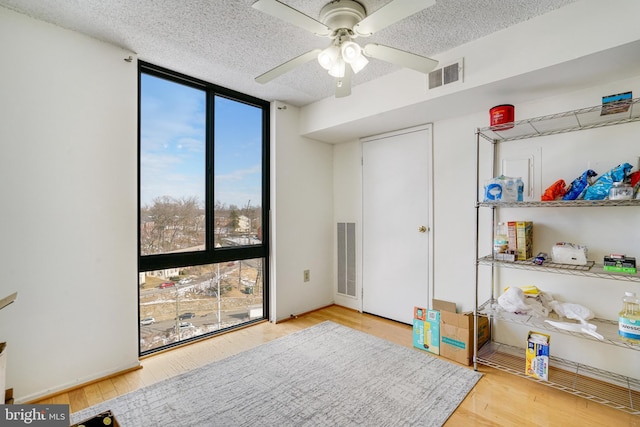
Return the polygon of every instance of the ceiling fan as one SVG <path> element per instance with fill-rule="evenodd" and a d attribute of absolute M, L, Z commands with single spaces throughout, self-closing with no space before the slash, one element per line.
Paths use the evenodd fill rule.
<path fill-rule="evenodd" d="M 351 74 L 360 72 L 368 63 L 367 57 L 378 59 L 418 71 L 427 74 L 437 66 L 438 61 L 416 54 L 374 43 L 368 44 L 363 48 L 353 40 L 359 37 L 366 37 L 424 9 L 435 4 L 435 0 L 393 0 L 368 16 L 362 3 L 352 0 L 335 0 L 328 3 L 321 9 L 319 21 L 277 0 L 258 0 L 251 6 L 254 8 L 320 36 L 331 38 L 328 48 L 312 50 L 290 60 L 256 77 L 256 81 L 263 84 L 295 68 L 316 58 L 320 64 L 336 81 L 336 97 L 344 97 L 351 94 Z"/>

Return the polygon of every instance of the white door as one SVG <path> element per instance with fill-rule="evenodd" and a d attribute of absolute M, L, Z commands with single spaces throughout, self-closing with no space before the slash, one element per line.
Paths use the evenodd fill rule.
<path fill-rule="evenodd" d="M 431 152 L 431 124 L 363 139 L 363 255 L 362 306 L 364 312 L 411 324 L 414 306 L 428 307 L 429 295 L 430 236 Z"/>

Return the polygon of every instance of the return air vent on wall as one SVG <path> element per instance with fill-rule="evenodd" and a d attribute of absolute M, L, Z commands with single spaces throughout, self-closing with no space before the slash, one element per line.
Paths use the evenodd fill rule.
<path fill-rule="evenodd" d="M 354 297 L 356 296 L 356 263 L 355 230 L 355 223 L 337 223 L 337 279 L 338 293 L 341 294 Z"/>
<path fill-rule="evenodd" d="M 455 62 L 437 69 L 428 74 L 428 86 L 430 90 L 445 85 L 463 81 L 463 59 L 460 59 Z"/>

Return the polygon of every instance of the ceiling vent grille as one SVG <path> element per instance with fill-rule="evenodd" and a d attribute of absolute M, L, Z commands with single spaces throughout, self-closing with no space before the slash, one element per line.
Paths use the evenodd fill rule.
<path fill-rule="evenodd" d="M 463 81 L 463 59 L 460 59 L 455 62 L 432 71 L 428 75 L 428 88 L 432 89 L 449 84 Z"/>

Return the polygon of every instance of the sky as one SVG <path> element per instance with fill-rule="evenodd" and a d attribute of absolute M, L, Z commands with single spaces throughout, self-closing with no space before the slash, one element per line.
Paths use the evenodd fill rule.
<path fill-rule="evenodd" d="M 142 206 L 151 205 L 156 197 L 169 196 L 179 199 L 185 197 L 196 197 L 200 202 L 204 202 L 205 186 L 205 139 L 206 95 L 204 91 L 142 73 L 141 88 L 140 197 Z M 214 155 L 215 199 L 227 205 L 246 206 L 249 202 L 253 208 L 261 204 L 262 113 L 260 108 L 222 97 L 215 96 L 215 150 Z"/>

